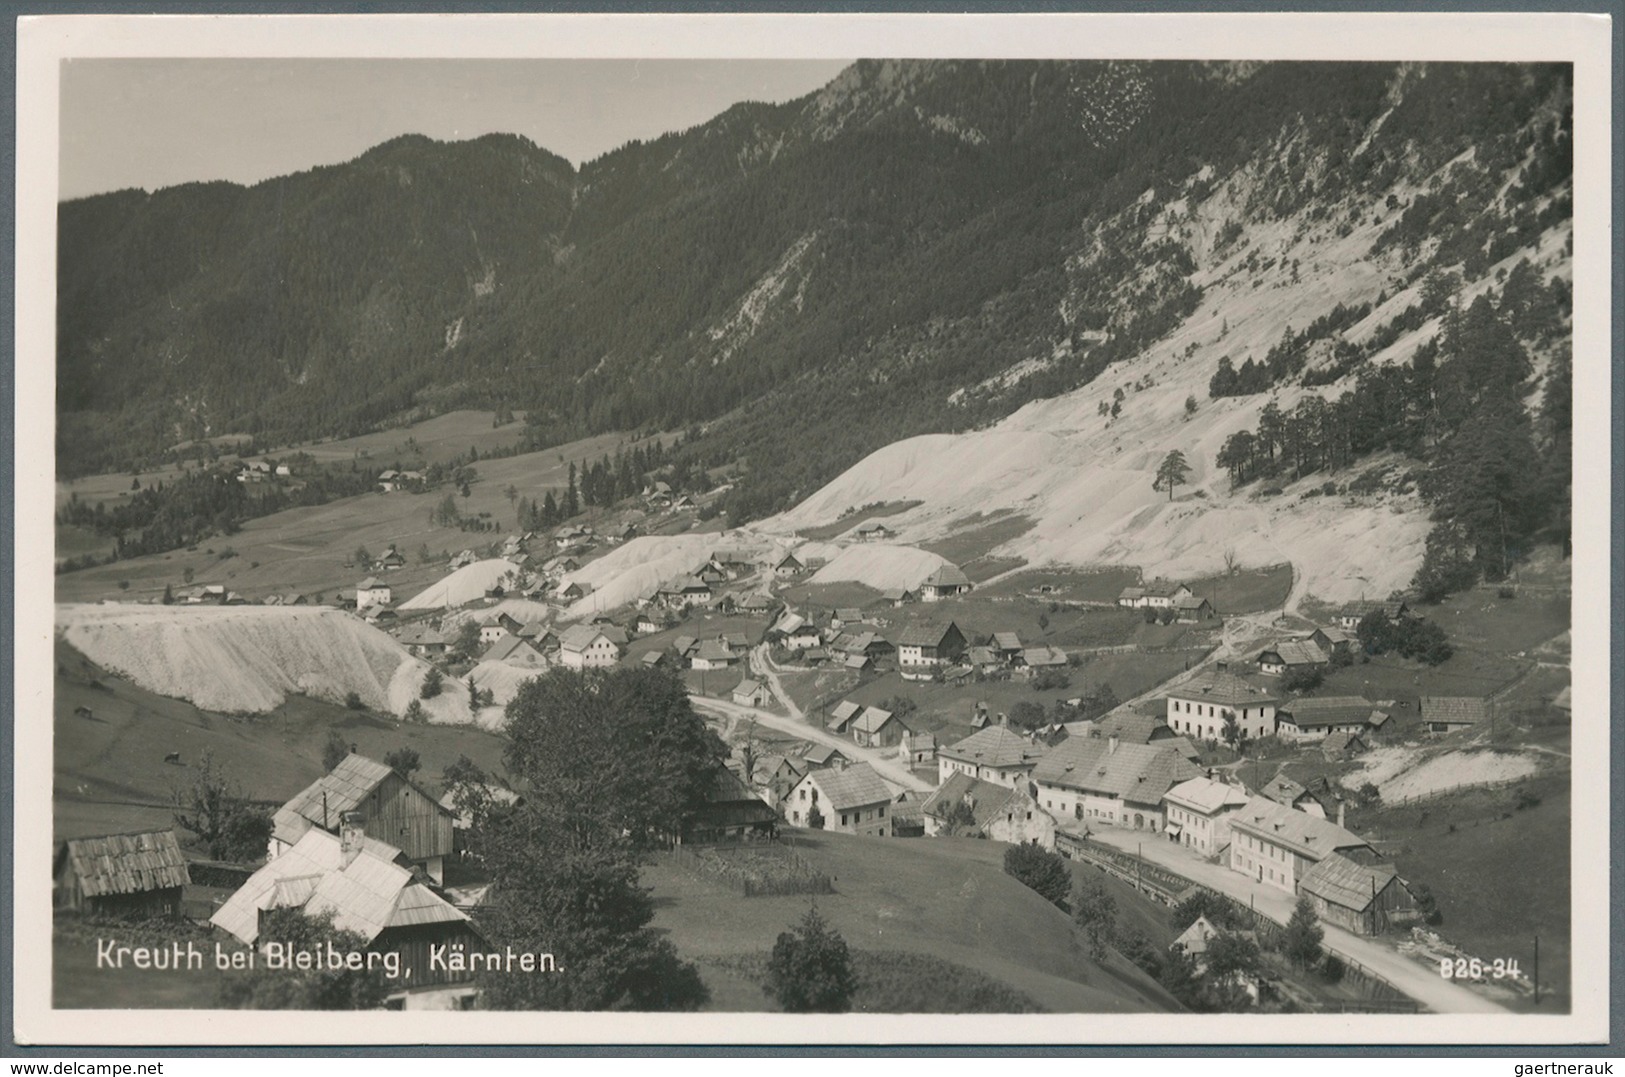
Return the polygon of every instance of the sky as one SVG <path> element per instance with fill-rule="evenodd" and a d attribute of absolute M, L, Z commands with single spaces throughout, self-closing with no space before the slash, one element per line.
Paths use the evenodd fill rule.
<path fill-rule="evenodd" d="M 843 60 L 523 60 L 145 59 L 70 59 L 61 64 L 59 197 L 66 199 L 132 187 L 154 189 L 192 181 L 229 180 L 245 184 L 322 165 L 344 162 L 393 137 L 416 132 L 440 140 L 463 140 L 491 133 L 517 133 L 579 165 L 634 139 L 647 139 L 703 123 L 739 101 L 788 101 L 819 88 L 848 64 Z"/>

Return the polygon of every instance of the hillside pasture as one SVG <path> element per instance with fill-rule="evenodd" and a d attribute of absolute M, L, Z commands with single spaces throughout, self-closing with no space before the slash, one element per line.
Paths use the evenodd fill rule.
<path fill-rule="evenodd" d="M 1280 609 L 1286 604 L 1294 581 L 1294 569 L 1289 563 L 1259 569 L 1242 569 L 1230 574 L 1223 574 L 1184 581 L 1196 596 L 1208 599 L 1220 615 L 1248 614 Z"/>
<path fill-rule="evenodd" d="M 979 513 L 957 521 L 952 535 L 933 541 L 920 543 L 920 547 L 960 566 L 970 579 L 977 583 L 1025 565 L 1025 560 L 993 557 L 992 551 L 1032 530 L 1036 521 L 1019 513 L 1003 511 L 987 515 Z"/>
<path fill-rule="evenodd" d="M 855 949 L 917 954 L 970 969 L 1054 1012 L 1170 1012 L 1179 1008 L 1156 984 L 1114 952 L 1099 966 L 1088 958 L 1082 937 L 1066 915 L 1002 872 L 1003 844 L 969 839 L 881 839 L 797 831 L 792 838 L 795 852 L 834 879 L 836 893 L 817 897 L 818 912 Z M 791 929 L 812 903 L 807 896 L 739 898 L 719 884 L 682 868 L 670 859 L 658 857 L 642 876 L 657 900 L 654 928 L 664 931 L 683 956 L 692 959 L 752 957 L 770 949 L 779 933 Z M 750 1009 L 767 1008 L 758 988 L 753 995 L 735 982 L 712 1002 Z"/>
<path fill-rule="evenodd" d="M 983 595 L 1000 596 L 1026 594 L 1044 598 L 1070 602 L 1115 603 L 1122 590 L 1139 582 L 1139 570 L 1128 566 L 1106 566 L 1095 568 L 1073 568 L 1062 566 L 1048 566 L 1040 568 L 1029 568 L 1010 574 L 981 589 Z"/>
<path fill-rule="evenodd" d="M 803 539 L 822 542 L 831 540 L 871 520 L 877 520 L 901 514 L 919 506 L 922 502 L 915 500 L 896 500 L 859 509 L 855 508 L 849 509 L 832 523 L 800 529 L 796 533 Z"/>
<path fill-rule="evenodd" d="M 167 584 L 177 591 L 189 586 L 218 582 L 254 601 L 270 593 L 332 594 L 354 586 L 371 571 L 353 562 L 358 546 L 377 556 L 393 543 L 409 563 L 387 579 L 405 598 L 445 575 L 445 558 L 465 549 L 481 550 L 515 532 L 515 505 L 505 494 L 511 485 L 517 495 L 540 501 L 549 491 L 560 497 L 567 484 L 569 463 L 592 459 L 641 442 L 607 434 L 534 453 L 476 462 L 479 477 L 463 499 L 449 485 L 424 493 L 368 493 L 319 506 L 295 508 L 244 522 L 238 534 L 206 538 L 197 548 L 150 555 L 61 575 L 55 579 L 58 601 L 94 601 L 108 596 L 130 600 L 159 600 Z M 463 518 L 478 519 L 483 512 L 491 530 L 469 531 L 432 524 L 430 514 L 450 491 Z M 588 524 L 614 515 L 606 511 L 585 514 L 578 522 Z M 127 592 L 116 586 L 121 579 L 131 582 Z M 426 548 L 431 557 L 425 562 L 419 552 Z"/>

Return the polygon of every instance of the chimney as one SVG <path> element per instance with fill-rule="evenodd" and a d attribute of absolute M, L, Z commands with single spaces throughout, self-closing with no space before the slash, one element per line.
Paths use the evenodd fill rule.
<path fill-rule="evenodd" d="M 364 828 L 364 816 L 358 812 L 346 812 L 342 818 L 340 832 L 341 865 L 346 867 L 352 862 L 362 849 L 365 837 Z"/>
<path fill-rule="evenodd" d="M 1346 802 L 1340 799 L 1338 805 L 1337 825 L 1341 828 L 1345 827 L 1346 806 Z"/>
<path fill-rule="evenodd" d="M 1008 727 L 1008 718 L 1006 713 L 1002 712 L 999 715 L 999 725 L 1002 729 Z"/>
<path fill-rule="evenodd" d="M 1117 749 L 1119 741 L 1119 738 L 1115 733 L 1108 738 L 1108 754 L 1114 754 Z"/>

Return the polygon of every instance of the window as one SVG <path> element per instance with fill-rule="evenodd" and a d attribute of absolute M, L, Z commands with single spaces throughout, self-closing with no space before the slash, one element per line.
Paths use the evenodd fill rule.
<path fill-rule="evenodd" d="M 847 813 L 842 813 L 841 818 L 841 825 L 848 825 L 848 817 Z"/>
<path fill-rule="evenodd" d="M 878 810 L 877 817 L 883 819 L 885 816 L 885 807 L 881 806 Z"/>

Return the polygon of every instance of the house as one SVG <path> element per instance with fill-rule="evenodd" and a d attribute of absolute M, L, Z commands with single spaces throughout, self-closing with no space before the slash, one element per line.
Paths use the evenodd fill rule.
<path fill-rule="evenodd" d="M 1217 615 L 1211 603 L 1208 599 L 1191 595 L 1186 595 L 1176 600 L 1173 605 L 1177 623 L 1200 623 L 1215 619 Z"/>
<path fill-rule="evenodd" d="M 479 622 L 479 639 L 482 646 L 494 643 L 512 632 L 508 624 L 498 615 L 488 615 Z"/>
<path fill-rule="evenodd" d="M 837 749 L 828 745 L 814 744 L 801 753 L 801 758 L 809 769 L 826 768 L 843 768 L 848 765 L 849 760 Z"/>
<path fill-rule="evenodd" d="M 273 816 L 273 831 L 268 848 L 267 859 L 275 859 L 294 846 L 313 828 L 337 835 L 344 817 L 354 815 L 367 836 L 383 842 L 385 838 L 412 863 L 419 864 L 437 884 L 443 882 L 443 860 L 453 852 L 453 816 L 426 791 L 388 766 L 353 752 L 331 770 L 284 804 Z"/>
<path fill-rule="evenodd" d="M 1039 670 L 1049 668 L 1065 668 L 1068 664 L 1068 657 L 1065 651 L 1059 647 L 1045 646 L 1024 648 L 1017 663 L 1029 670 Z"/>
<path fill-rule="evenodd" d="M 558 639 L 544 621 L 533 621 L 523 625 L 512 634 L 528 641 L 536 648 L 544 653 L 558 648 Z"/>
<path fill-rule="evenodd" d="M 1351 758 L 1368 751 L 1370 746 L 1359 732 L 1336 732 L 1328 735 L 1321 743 L 1322 754 L 1329 762 Z"/>
<path fill-rule="evenodd" d="M 666 626 L 663 620 L 650 613 L 644 613 L 638 615 L 634 621 L 634 631 L 641 636 L 653 634 L 663 631 Z"/>
<path fill-rule="evenodd" d="M 791 553 L 787 553 L 771 565 L 771 569 L 774 575 L 780 578 L 787 578 L 797 576 L 805 570 L 804 564 Z"/>
<path fill-rule="evenodd" d="M 877 707 L 867 707 L 851 723 L 849 728 L 855 744 L 861 747 L 874 748 L 889 748 L 897 746 L 909 731 L 906 725 L 891 712 Z"/>
<path fill-rule="evenodd" d="M 938 747 L 935 735 L 929 732 L 919 731 L 905 731 L 899 745 L 899 759 L 910 767 L 930 766 L 936 764 Z"/>
<path fill-rule="evenodd" d="M 1013 665 L 1022 659 L 1025 648 L 1021 642 L 1017 633 L 1009 631 L 994 633 L 990 639 L 988 644 L 1003 662 Z"/>
<path fill-rule="evenodd" d="M 853 535 L 860 541 L 879 541 L 888 540 L 896 536 L 894 532 L 882 523 L 877 521 L 868 523 L 857 528 Z"/>
<path fill-rule="evenodd" d="M 1276 729 L 1276 708 L 1279 698 L 1273 690 L 1230 672 L 1222 663 L 1211 671 L 1198 675 L 1169 693 L 1166 699 L 1166 724 L 1175 731 L 1201 740 L 1225 740 L 1226 720 L 1234 720 L 1238 733 L 1252 740 L 1273 734 Z"/>
<path fill-rule="evenodd" d="M 1409 606 L 1402 600 L 1388 600 L 1386 601 L 1362 601 L 1349 603 L 1338 609 L 1333 618 L 1336 626 L 1350 633 L 1356 633 L 1360 622 L 1367 615 L 1380 609 L 1390 621 L 1397 621 L 1411 616 Z"/>
<path fill-rule="evenodd" d="M 678 658 L 685 662 L 690 660 L 699 643 L 696 637 L 683 635 L 676 638 L 672 645 L 673 651 Z"/>
<path fill-rule="evenodd" d="M 1001 724 L 989 725 L 954 744 L 938 748 L 939 785 L 956 773 L 962 773 L 979 780 L 1009 786 L 1027 778 L 1048 749 Z"/>
<path fill-rule="evenodd" d="M 973 586 L 971 582 L 958 567 L 950 563 L 944 563 L 928 576 L 919 586 L 919 593 L 922 601 L 933 602 L 953 597 L 971 590 Z"/>
<path fill-rule="evenodd" d="M 1199 776 L 1172 786 L 1164 795 L 1165 833 L 1169 838 L 1205 856 L 1215 856 L 1231 843 L 1230 817 L 1243 808 L 1251 799 L 1244 788 Z"/>
<path fill-rule="evenodd" d="M 673 610 L 685 610 L 692 606 L 706 603 L 710 601 L 712 594 L 711 588 L 702 579 L 691 575 L 664 585 L 658 591 L 656 597 L 657 602 Z"/>
<path fill-rule="evenodd" d="M 1335 626 L 1317 627 L 1308 640 L 1329 657 L 1337 655 L 1351 655 L 1359 648 L 1359 642 L 1356 636 L 1340 627 Z"/>
<path fill-rule="evenodd" d="M 356 608 L 358 613 L 372 606 L 389 604 L 392 600 L 392 592 L 390 586 L 374 577 L 368 577 L 356 586 Z"/>
<path fill-rule="evenodd" d="M 917 596 L 915 591 L 905 588 L 894 588 L 884 591 L 881 599 L 895 608 L 916 600 Z"/>
<path fill-rule="evenodd" d="M 752 836 L 769 837 L 777 830 L 778 816 L 772 807 L 750 789 L 740 777 L 726 767 L 718 765 L 715 769 L 711 782 L 707 788 L 705 802 L 695 813 L 685 829 L 683 840 L 690 843 L 741 840 Z"/>
<path fill-rule="evenodd" d="M 1118 605 L 1127 608 L 1173 609 L 1180 600 L 1191 597 L 1193 593 L 1184 584 L 1159 578 L 1139 586 L 1125 587 L 1118 597 Z"/>
<path fill-rule="evenodd" d="M 509 634 L 505 636 L 487 649 L 481 658 L 481 662 L 496 662 L 508 665 L 534 669 L 545 669 L 549 663 L 543 654 L 529 641 L 518 636 Z"/>
<path fill-rule="evenodd" d="M 559 662 L 567 668 L 575 669 L 602 668 L 614 665 L 621 658 L 622 650 L 601 627 L 590 625 L 574 625 L 567 629 L 560 638 Z"/>
<path fill-rule="evenodd" d="M 724 547 L 712 551 L 711 560 L 723 568 L 731 579 L 738 579 L 750 574 L 756 566 L 752 554 L 740 549 Z"/>
<path fill-rule="evenodd" d="M 378 557 L 375 563 L 376 568 L 388 571 L 393 571 L 405 567 L 406 559 L 392 544 L 386 548 L 383 554 Z"/>
<path fill-rule="evenodd" d="M 890 810 L 891 814 L 891 837 L 923 837 L 925 833 L 925 818 L 923 812 L 923 804 L 929 795 L 912 790 L 904 790 L 897 793 L 893 798 Z"/>
<path fill-rule="evenodd" d="M 971 833 L 978 833 L 990 839 L 1017 844 L 1036 843 L 1046 848 L 1054 848 L 1055 819 L 1036 804 L 1029 781 L 1021 780 L 1010 786 L 980 780 L 963 773 L 956 773 L 938 787 L 922 804 L 926 836 L 936 836 L 948 830 L 956 818 L 963 820 L 968 812 Z M 963 835 L 967 830 L 962 826 L 958 832 Z"/>
<path fill-rule="evenodd" d="M 829 623 L 831 628 L 838 631 L 849 625 L 855 625 L 863 621 L 862 611 L 854 606 L 844 608 L 837 608 L 832 612 Z"/>
<path fill-rule="evenodd" d="M 445 654 L 448 649 L 448 642 L 443 634 L 423 623 L 417 623 L 404 626 L 396 638 L 410 653 L 420 656 Z"/>
<path fill-rule="evenodd" d="M 826 723 L 826 728 L 832 733 L 839 735 L 845 735 L 851 723 L 864 710 L 863 705 L 849 700 L 843 700 L 830 711 L 830 715 Z"/>
<path fill-rule="evenodd" d="M 757 592 L 752 592 L 739 599 L 737 604 L 740 611 L 753 615 L 766 616 L 770 615 L 779 608 L 780 602 L 771 596 Z"/>
<path fill-rule="evenodd" d="M 898 639 L 897 650 L 898 665 L 904 678 L 914 680 L 929 679 L 936 670 L 963 657 L 968 643 L 957 626 L 950 620 L 946 625 L 920 624 L 906 627 Z"/>
<path fill-rule="evenodd" d="M 663 668 L 666 664 L 666 657 L 664 653 L 659 651 L 648 651 L 642 655 L 639 661 L 641 666 L 645 668 Z"/>
<path fill-rule="evenodd" d="M 580 582 L 574 581 L 562 581 L 555 593 L 555 597 L 558 602 L 571 603 L 586 597 L 589 592 L 588 588 Z"/>
<path fill-rule="evenodd" d="M 192 881 L 173 829 L 165 829 L 67 840 L 56 851 L 53 863 L 52 908 L 74 910 L 88 915 L 140 919 L 181 916 L 183 889 Z"/>
<path fill-rule="evenodd" d="M 1307 784 L 1296 781 L 1284 774 L 1278 774 L 1262 787 L 1260 795 L 1281 805 L 1323 819 L 1336 819 L 1340 825 L 1347 806 L 1340 789 L 1323 776 L 1311 779 Z"/>
<path fill-rule="evenodd" d="M 1284 708 L 1277 711 L 1277 732 L 1281 738 L 1296 741 L 1321 740 L 1334 733 L 1360 734 L 1372 725 L 1371 720 L 1379 711 L 1387 715 L 1383 707 L 1358 696 L 1329 696 L 1298 699 L 1290 704 L 1290 710 Z"/>
<path fill-rule="evenodd" d="M 1233 871 L 1296 895 L 1299 883 L 1314 865 L 1334 853 L 1354 854 L 1367 859 L 1375 854 L 1365 840 L 1331 821 L 1290 808 L 1263 797 L 1254 797 L 1231 820 L 1232 833 L 1230 866 Z"/>
<path fill-rule="evenodd" d="M 1490 699 L 1474 697 L 1422 696 L 1419 702 L 1420 718 L 1423 730 L 1430 733 L 1448 733 L 1464 729 L 1471 729 L 1493 721 L 1494 705 Z"/>
<path fill-rule="evenodd" d="M 784 636 L 784 645 L 789 649 L 804 652 L 820 646 L 822 640 L 818 631 L 813 625 L 804 622 L 796 627 L 787 631 Z"/>
<path fill-rule="evenodd" d="M 984 672 L 991 672 L 1001 668 L 1006 664 L 997 651 L 991 646 L 980 645 L 967 648 L 965 655 L 965 660 L 973 669 Z"/>
<path fill-rule="evenodd" d="M 1197 976 L 1205 976 L 1208 971 L 1208 953 L 1214 938 L 1231 934 L 1238 934 L 1251 938 L 1255 934 L 1249 931 L 1237 932 L 1225 932 L 1213 925 L 1205 915 L 1197 917 L 1169 947 L 1170 951 L 1180 950 L 1190 959 L 1193 973 Z M 1260 993 L 1260 983 L 1256 976 L 1250 973 L 1236 971 L 1229 975 L 1256 1003 Z"/>
<path fill-rule="evenodd" d="M 210 923 L 251 948 L 259 942 L 264 913 L 279 909 L 299 909 L 306 915 L 331 915 L 334 928 L 359 934 L 365 942 L 369 964 L 375 957 L 391 985 L 409 996 L 431 993 L 468 994 L 472 972 L 455 971 L 429 957 L 441 947 L 467 952 L 483 952 L 491 948 L 467 916 L 422 881 L 400 849 L 364 833 L 357 813 L 346 814 L 336 835 L 317 828 L 309 830 L 293 845 L 254 873 L 211 917 Z M 451 812 L 435 804 L 447 816 L 449 833 Z"/>
<path fill-rule="evenodd" d="M 705 640 L 695 648 L 691 657 L 691 668 L 697 670 L 712 670 L 730 668 L 738 659 L 738 655 L 721 640 Z"/>
<path fill-rule="evenodd" d="M 791 825 L 886 838 L 890 832 L 888 813 L 892 798 L 891 790 L 868 763 L 859 763 L 843 769 L 811 769 L 799 782 L 786 802 L 787 818 Z"/>
<path fill-rule="evenodd" d="M 1333 853 L 1312 866 L 1302 877 L 1299 891 L 1308 897 L 1319 919 L 1354 934 L 1371 936 L 1380 935 L 1393 925 L 1409 925 L 1421 919 L 1415 899 L 1392 864 L 1369 864 L 1356 862 L 1339 853 Z"/>
<path fill-rule="evenodd" d="M 732 701 L 738 705 L 760 708 L 767 708 L 773 701 L 773 693 L 767 685 L 746 677 L 732 691 Z"/>
<path fill-rule="evenodd" d="M 808 770 L 808 765 L 804 760 L 792 755 L 775 755 L 767 755 L 757 762 L 754 780 L 759 786 L 765 789 L 768 802 L 775 806 L 782 803 Z"/>
<path fill-rule="evenodd" d="M 1278 642 L 1261 650 L 1256 659 L 1260 672 L 1269 675 L 1281 675 L 1295 671 L 1322 667 L 1328 664 L 1329 655 L 1309 640 L 1299 640 Z"/>
<path fill-rule="evenodd" d="M 1198 775 L 1198 768 L 1171 746 L 1126 744 L 1115 738 L 1067 738 L 1041 759 L 1032 772 L 1044 807 L 1059 819 L 1159 832 L 1164 823 L 1163 798 L 1171 787 Z"/>

